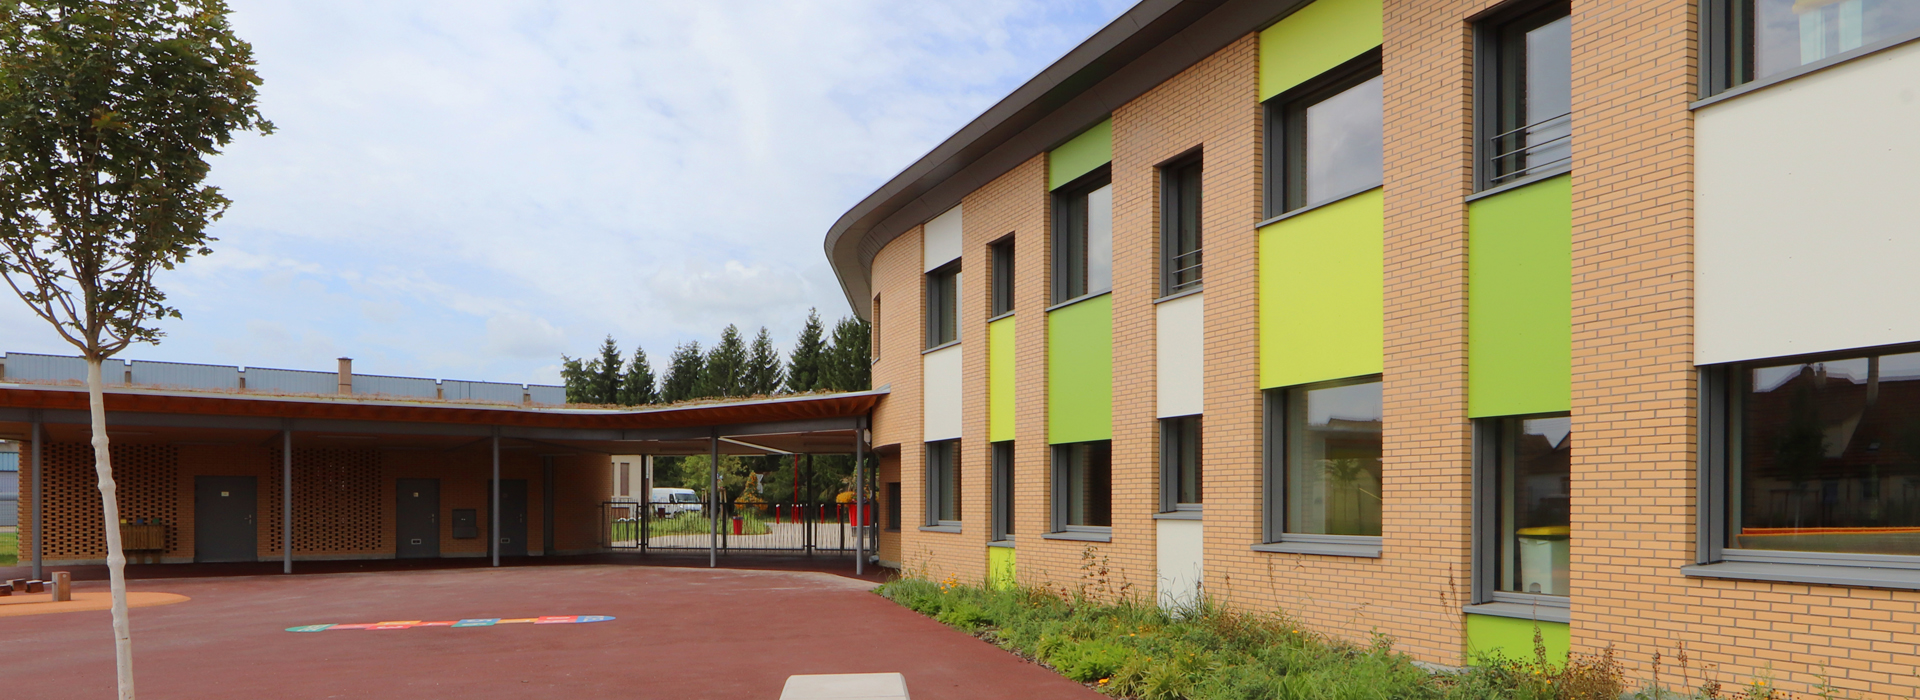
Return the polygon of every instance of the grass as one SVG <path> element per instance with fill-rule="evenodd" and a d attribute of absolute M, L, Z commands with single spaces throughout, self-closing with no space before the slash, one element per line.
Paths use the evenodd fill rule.
<path fill-rule="evenodd" d="M 17 532 L 0 533 L 0 566 L 10 566 L 17 565 L 18 561 L 17 555 L 18 549 L 18 536 Z"/>
<path fill-rule="evenodd" d="M 649 521 L 649 535 L 654 536 L 681 535 L 705 535 L 711 532 L 710 520 L 697 514 L 684 513 L 664 519 L 654 518 Z M 743 513 L 744 521 L 742 531 L 744 535 L 764 535 L 771 531 L 765 517 L 751 511 Z M 614 525 L 614 535 L 616 539 L 632 539 L 638 531 L 639 522 L 621 522 Z M 728 533 L 732 532 L 730 523 L 723 520 L 721 525 Z"/>
<path fill-rule="evenodd" d="M 1026 588 L 1002 589 L 910 578 L 887 583 L 878 592 L 902 605 L 1046 665 L 1109 696 L 1145 700 L 1250 700 L 1256 698 L 1311 698 L 1333 700 L 1409 699 L 1617 700 L 1626 689 L 1624 675 L 1611 650 L 1592 656 L 1576 654 L 1567 665 L 1548 664 L 1541 646 L 1535 660 L 1481 659 L 1479 665 L 1454 673 L 1432 673 L 1392 649 L 1391 639 L 1376 633 L 1368 644 L 1357 644 L 1320 635 L 1282 616 L 1233 612 L 1206 603 L 1174 614 L 1138 600 L 1103 602 L 1065 592 Z"/>

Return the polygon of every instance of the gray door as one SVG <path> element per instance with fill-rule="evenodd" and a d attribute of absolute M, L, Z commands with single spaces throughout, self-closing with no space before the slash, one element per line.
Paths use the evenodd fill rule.
<path fill-rule="evenodd" d="M 194 533 L 196 562 L 258 561 L 256 520 L 257 512 L 256 477 L 247 476 L 195 476 Z"/>
<path fill-rule="evenodd" d="M 523 479 L 501 479 L 500 514 L 499 552 L 501 556 L 524 556 L 528 555 L 527 534 L 527 482 Z M 491 528 L 493 522 L 490 517 L 487 525 Z"/>
<path fill-rule="evenodd" d="M 397 558 L 436 558 L 440 556 L 440 529 L 437 518 L 439 510 L 439 479 L 398 479 L 396 485 L 397 498 L 396 519 Z"/>

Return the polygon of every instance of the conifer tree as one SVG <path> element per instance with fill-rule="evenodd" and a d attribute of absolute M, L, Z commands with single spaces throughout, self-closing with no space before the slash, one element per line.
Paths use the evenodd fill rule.
<path fill-rule="evenodd" d="M 563 363 L 561 371 L 562 382 L 564 386 L 568 403 L 595 403 L 592 385 L 593 373 L 589 371 L 584 361 L 580 358 L 570 357 L 562 354 Z"/>
<path fill-rule="evenodd" d="M 661 403 L 673 403 L 701 397 L 705 371 L 705 358 L 697 340 L 677 346 L 670 358 L 666 373 L 661 381 Z"/>
<path fill-rule="evenodd" d="M 622 379 L 618 402 L 622 405 L 645 405 L 658 403 L 660 398 L 656 388 L 654 374 L 643 348 L 636 347 L 631 361 Z"/>
<path fill-rule="evenodd" d="M 808 318 L 797 338 L 790 354 L 786 379 L 786 390 L 790 393 L 804 393 L 821 388 L 823 366 L 826 360 L 827 347 L 823 327 L 816 309 L 810 309 Z"/>
<path fill-rule="evenodd" d="M 766 327 L 761 326 L 752 344 L 747 366 L 746 381 L 746 395 L 773 395 L 781 392 L 784 376 L 783 363 Z"/>
<path fill-rule="evenodd" d="M 722 332 L 720 339 L 709 351 L 706 357 L 703 392 L 703 397 L 737 397 L 747 395 L 747 373 L 749 356 L 746 344 L 742 339 L 736 325 L 730 324 Z"/>
<path fill-rule="evenodd" d="M 834 328 L 826 375 L 825 387 L 837 391 L 863 391 L 871 388 L 871 366 L 869 338 L 870 327 L 867 322 L 856 317 L 848 317 L 840 320 Z"/>
<path fill-rule="evenodd" d="M 591 403 L 612 405 L 619 402 L 619 394 L 622 383 L 622 372 L 624 364 L 622 357 L 613 338 L 609 335 L 605 339 L 600 351 L 600 356 L 588 363 L 588 369 L 592 372 L 591 389 L 594 399 Z"/>

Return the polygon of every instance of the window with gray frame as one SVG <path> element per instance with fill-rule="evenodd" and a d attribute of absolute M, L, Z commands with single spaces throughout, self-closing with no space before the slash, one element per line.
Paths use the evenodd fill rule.
<path fill-rule="evenodd" d="M 886 527 L 888 531 L 900 531 L 902 523 L 901 505 L 902 507 L 901 486 L 900 482 L 887 482 L 886 487 L 886 506 L 887 510 Z"/>
<path fill-rule="evenodd" d="M 1200 511 L 1202 503 L 1201 415 L 1187 416 L 1161 419 L 1161 512 Z"/>
<path fill-rule="evenodd" d="M 1920 37 L 1920 4 L 1909 0 L 1705 0 L 1701 1 L 1702 96 L 1710 96 L 1748 83 L 1793 76 L 1811 67 L 1846 59 Z"/>
<path fill-rule="evenodd" d="M 992 463 L 991 482 L 992 496 L 991 541 L 1009 541 L 1015 533 L 1014 504 L 1015 485 L 1014 444 L 1011 440 L 992 443 Z"/>
<path fill-rule="evenodd" d="M 1162 217 L 1161 228 L 1162 262 L 1162 296 L 1200 288 L 1202 279 L 1202 162 L 1198 155 L 1161 168 Z"/>
<path fill-rule="evenodd" d="M 1383 179 L 1384 129 L 1380 49 L 1375 49 L 1273 98 L 1267 104 L 1268 143 L 1276 145 L 1268 150 L 1267 217 L 1335 201 L 1382 186 Z"/>
<path fill-rule="evenodd" d="M 1268 544 L 1255 547 L 1262 550 L 1379 557 L 1382 515 L 1383 406 L 1380 376 L 1365 377 L 1310 384 L 1266 391 L 1266 527 Z"/>
<path fill-rule="evenodd" d="M 1109 165 L 1102 167 L 1054 191 L 1052 249 L 1053 278 L 1052 301 L 1057 304 L 1112 290 L 1112 190 Z"/>
<path fill-rule="evenodd" d="M 1571 22 L 1568 1 L 1520 3 L 1493 15 L 1479 25 L 1478 97 L 1479 169 L 1480 190 L 1530 178 L 1559 172 L 1571 164 Z"/>
<path fill-rule="evenodd" d="M 1920 588 L 1920 346 L 1881 351 L 1854 351 L 1713 367 L 1703 370 L 1701 549 L 1701 563 L 1740 562 L 1753 569 L 1773 571 L 1777 579 L 1843 583 L 1860 572 L 1903 580 L 1876 585 Z"/>
<path fill-rule="evenodd" d="M 1014 240 L 1009 237 L 990 245 L 990 263 L 991 302 L 989 318 L 995 318 L 1012 312 L 1014 308 L 1014 289 L 1015 277 Z"/>
<path fill-rule="evenodd" d="M 1570 514 L 1571 417 L 1565 413 L 1477 419 L 1475 423 L 1475 554 L 1474 603 L 1511 603 L 1558 608 L 1568 607 L 1571 521 Z"/>
<path fill-rule="evenodd" d="M 926 443 L 926 525 L 931 526 L 959 526 L 962 518 L 961 504 L 960 449 L 958 439 Z"/>
<path fill-rule="evenodd" d="M 1111 530 L 1112 474 L 1112 456 L 1111 441 L 1103 441 L 1053 445 L 1053 530 L 1057 532 L 1099 534 L 1109 534 Z"/>
<path fill-rule="evenodd" d="M 926 348 L 934 348 L 958 340 L 959 285 L 960 267 L 956 261 L 926 274 L 926 296 L 927 314 Z"/>

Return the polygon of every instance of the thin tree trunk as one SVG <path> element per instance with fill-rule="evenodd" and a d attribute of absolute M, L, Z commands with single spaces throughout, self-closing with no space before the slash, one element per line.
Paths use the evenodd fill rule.
<path fill-rule="evenodd" d="M 124 566 L 126 562 L 122 545 L 116 487 L 112 472 L 105 418 L 101 361 L 89 357 L 87 374 L 91 420 L 91 442 L 94 452 L 98 487 L 102 498 L 112 601 L 111 616 L 115 650 L 118 696 L 122 700 L 133 700 L 135 696 L 132 669 L 131 640 Z"/>

